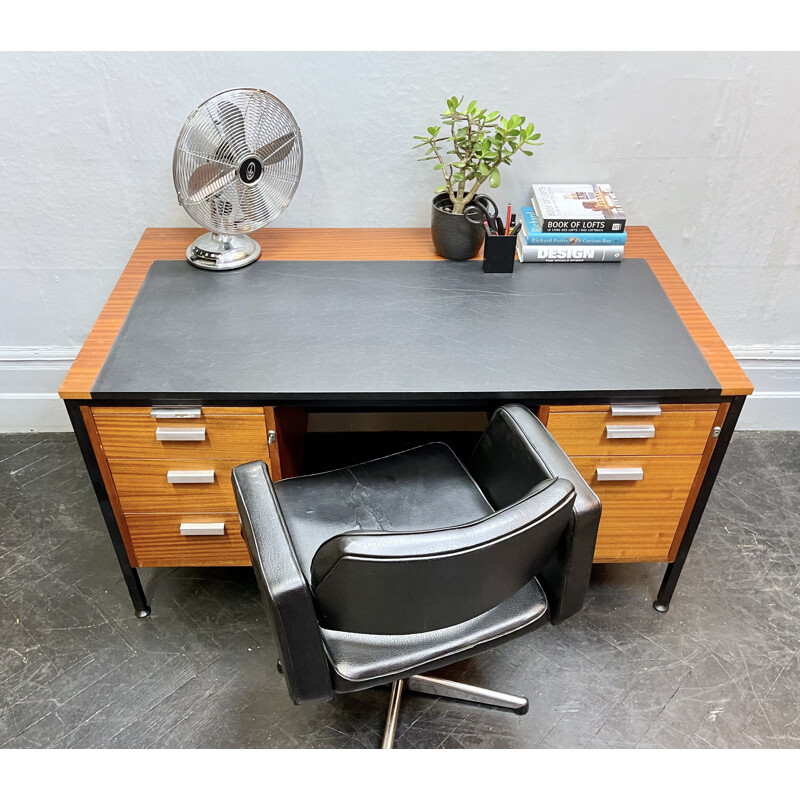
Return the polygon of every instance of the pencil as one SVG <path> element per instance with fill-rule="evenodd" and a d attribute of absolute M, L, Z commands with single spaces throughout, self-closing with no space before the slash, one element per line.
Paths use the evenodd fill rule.
<path fill-rule="evenodd" d="M 510 225 L 512 210 L 512 205 L 508 204 L 507 214 L 507 218 L 505 230 L 505 234 L 506 236 L 510 234 Z"/>

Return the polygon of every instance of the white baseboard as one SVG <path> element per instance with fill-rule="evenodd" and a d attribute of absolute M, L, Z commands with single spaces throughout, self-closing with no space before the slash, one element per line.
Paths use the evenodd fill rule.
<path fill-rule="evenodd" d="M 77 354 L 79 348 L 35 347 L 0 347 L 0 432 L 43 431 L 70 431 L 71 427 L 63 403 L 57 394 L 58 388 Z M 800 430 L 800 346 L 744 346 L 733 348 L 733 352 L 755 387 L 755 393 L 747 399 L 738 424 L 738 430 Z"/>
<path fill-rule="evenodd" d="M 755 388 L 754 394 L 746 400 L 736 428 L 742 430 L 800 430 L 800 346 L 743 346 L 731 349 Z"/>
<path fill-rule="evenodd" d="M 0 347 L 0 432 L 53 431 L 71 431 L 71 426 L 63 402 L 57 394 L 60 385 L 78 353 L 79 347 Z"/>

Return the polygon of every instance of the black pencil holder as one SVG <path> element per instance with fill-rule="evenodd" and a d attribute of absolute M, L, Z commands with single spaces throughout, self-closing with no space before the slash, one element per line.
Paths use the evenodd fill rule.
<path fill-rule="evenodd" d="M 517 239 L 516 235 L 487 235 L 485 239 L 483 269 L 484 273 L 513 273 Z"/>

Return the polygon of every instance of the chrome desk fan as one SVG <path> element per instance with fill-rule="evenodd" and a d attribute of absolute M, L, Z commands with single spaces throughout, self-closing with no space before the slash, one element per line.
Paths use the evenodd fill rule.
<path fill-rule="evenodd" d="M 186 120 L 176 142 L 173 160 L 173 178 L 179 202 L 191 218 L 210 231 L 195 239 L 186 252 L 186 257 L 194 266 L 214 270 L 227 270 L 242 267 L 255 261 L 260 256 L 260 245 L 247 234 L 261 228 L 275 220 L 289 204 L 296 190 L 302 171 L 302 142 L 300 130 L 292 114 L 280 100 L 263 90 L 241 88 L 221 92 L 202 103 Z"/>

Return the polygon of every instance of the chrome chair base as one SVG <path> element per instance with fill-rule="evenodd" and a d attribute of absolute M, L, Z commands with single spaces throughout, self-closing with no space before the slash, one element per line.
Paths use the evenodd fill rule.
<path fill-rule="evenodd" d="M 392 749 L 399 716 L 402 693 L 405 687 L 411 691 L 511 710 L 520 715 L 527 713 L 529 705 L 527 698 L 426 675 L 417 675 L 404 680 L 395 681 L 392 685 L 388 714 L 381 749 Z"/>

